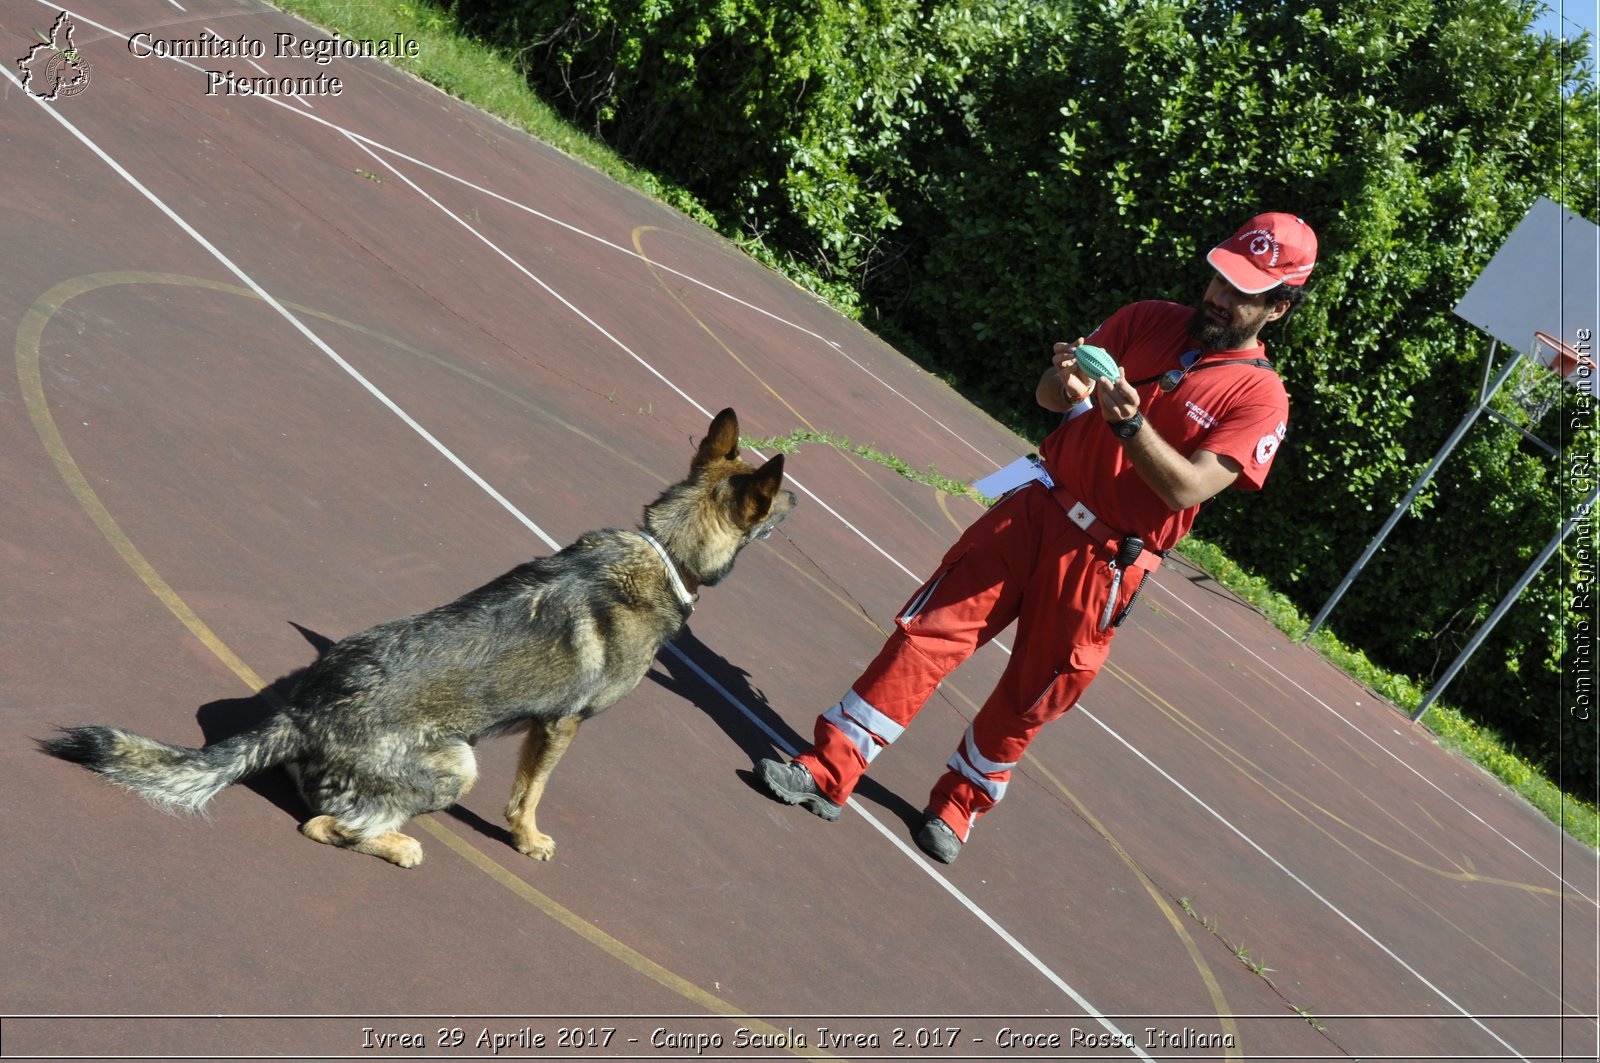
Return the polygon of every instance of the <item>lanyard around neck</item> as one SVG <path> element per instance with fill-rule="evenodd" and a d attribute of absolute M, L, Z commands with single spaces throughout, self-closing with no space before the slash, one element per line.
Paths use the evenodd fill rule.
<path fill-rule="evenodd" d="M 1129 383 L 1136 388 L 1159 381 L 1163 391 L 1169 392 L 1175 389 L 1189 373 L 1226 365 L 1243 364 L 1254 365 L 1275 372 L 1274 367 L 1264 358 L 1245 358 L 1223 359 L 1202 362 L 1195 364 L 1201 357 L 1201 350 L 1193 349 L 1180 356 L 1180 368 L 1167 371 Z"/>

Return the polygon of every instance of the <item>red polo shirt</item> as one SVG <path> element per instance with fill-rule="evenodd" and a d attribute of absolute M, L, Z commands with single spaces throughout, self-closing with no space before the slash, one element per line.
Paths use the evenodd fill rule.
<path fill-rule="evenodd" d="M 1276 372 L 1254 364 L 1221 365 L 1196 371 L 1210 361 L 1266 357 L 1264 344 L 1244 351 L 1202 353 L 1174 392 L 1163 392 L 1155 380 L 1138 388 L 1141 410 L 1149 426 L 1186 458 L 1203 449 L 1236 460 L 1243 469 L 1234 486 L 1248 490 L 1260 490 L 1288 424 L 1288 396 Z M 1090 411 L 1063 424 L 1046 438 L 1040 449 L 1055 481 L 1117 531 L 1143 536 L 1149 548 L 1166 550 L 1179 541 L 1191 528 L 1199 507 L 1173 512 L 1147 485 L 1098 411 Z M 1163 301 L 1143 301 L 1123 307 L 1103 322 L 1087 340 L 1111 353 L 1131 382 L 1180 368 L 1180 358 L 1196 346 L 1186 333 L 1194 308 Z"/>

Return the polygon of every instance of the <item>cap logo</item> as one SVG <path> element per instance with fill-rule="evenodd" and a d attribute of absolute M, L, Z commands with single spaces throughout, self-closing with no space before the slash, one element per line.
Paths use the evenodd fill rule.
<path fill-rule="evenodd" d="M 1268 262 L 1269 266 L 1276 265 L 1279 254 L 1279 245 L 1272 235 L 1264 230 L 1255 230 L 1244 235 L 1251 237 L 1248 244 L 1248 250 L 1252 255 L 1259 256 L 1271 252 L 1271 256 Z"/>

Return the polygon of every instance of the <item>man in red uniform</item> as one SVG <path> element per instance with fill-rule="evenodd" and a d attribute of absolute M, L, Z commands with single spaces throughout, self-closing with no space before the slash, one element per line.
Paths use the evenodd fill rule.
<path fill-rule="evenodd" d="M 763 759 L 756 771 L 770 795 L 833 821 L 877 752 L 900 736 L 944 676 L 1015 619 L 1018 623 L 1010 661 L 934 787 L 916 840 L 925 853 L 947 864 L 957 857 L 975 821 L 997 804 L 1033 735 L 1074 706 L 1104 663 L 1114 631 L 1146 576 L 1188 531 L 1201 504 L 1228 486 L 1258 491 L 1287 429 L 1287 395 L 1257 336 L 1262 327 L 1287 315 L 1303 297 L 1318 245 L 1311 228 L 1295 216 L 1275 213 L 1256 216 L 1206 256 L 1215 273 L 1197 307 L 1159 301 L 1134 302 L 1110 315 L 1087 340 L 1115 357 L 1121 374 L 1090 381 L 1076 362 L 1076 343 L 1059 343 L 1035 393 L 1042 406 L 1065 414 L 1024 481 L 969 527 L 897 617 L 895 633 L 839 703 L 817 718 L 813 746 L 788 763 Z"/>

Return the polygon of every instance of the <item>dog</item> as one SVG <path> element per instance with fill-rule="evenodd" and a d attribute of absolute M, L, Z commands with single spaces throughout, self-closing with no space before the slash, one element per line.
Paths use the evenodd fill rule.
<path fill-rule="evenodd" d="M 552 556 L 534 559 L 446 605 L 353 634 L 328 649 L 299 679 L 284 709 L 249 731 L 198 749 L 178 747 L 113 727 L 74 726 L 39 744 L 45 752 L 96 771 L 167 811 L 197 813 L 223 788 L 275 765 L 290 767 L 312 816 L 299 828 L 307 837 L 413 867 L 424 858 L 420 843 L 399 830 L 409 819 L 456 803 L 477 779 L 474 744 L 486 736 L 526 731 L 506 815 L 516 849 L 534 859 L 551 860 L 556 842 L 537 828 L 535 814 L 550 775 L 583 721 L 616 703 L 639 684 L 661 647 L 684 627 L 701 589 L 724 580 L 744 546 L 766 537 L 794 509 L 795 495 L 782 488 L 783 454 L 756 468 L 739 458 L 737 415 L 729 408 L 716 415 L 690 464 L 689 475 L 644 508 L 641 531 L 606 529 L 588 532 Z"/>

